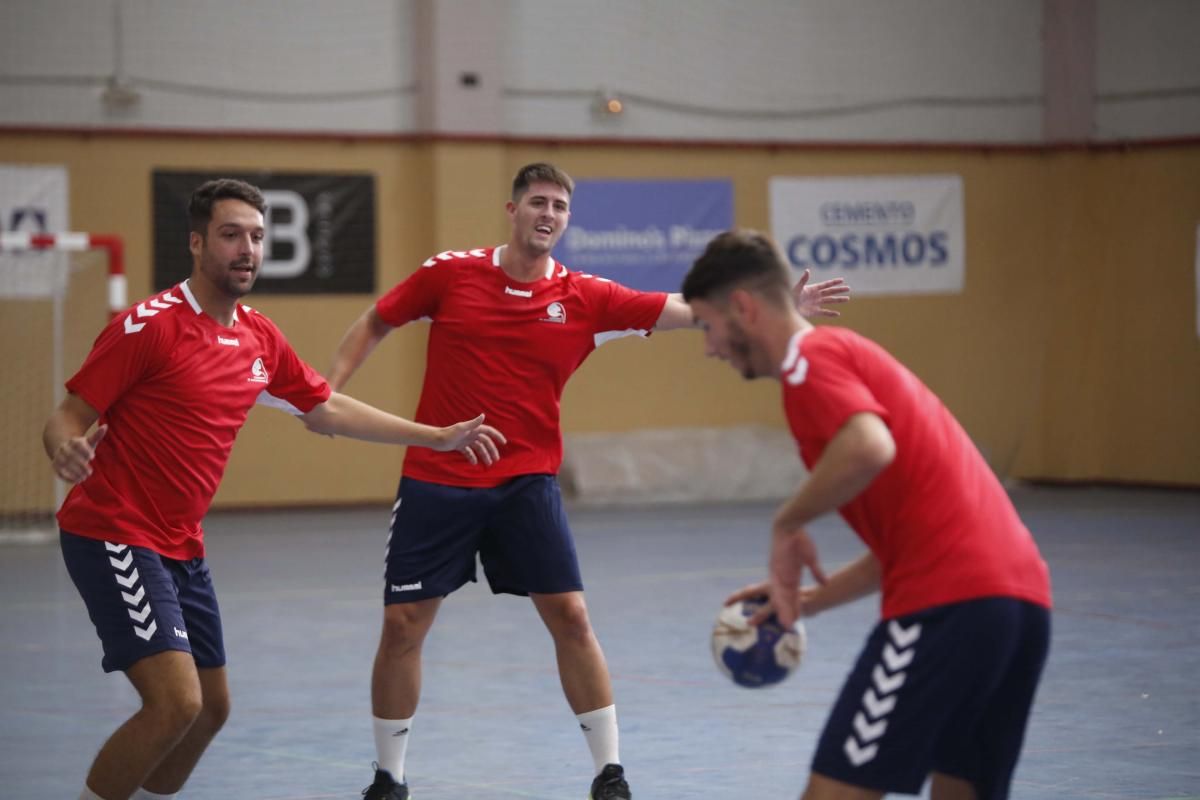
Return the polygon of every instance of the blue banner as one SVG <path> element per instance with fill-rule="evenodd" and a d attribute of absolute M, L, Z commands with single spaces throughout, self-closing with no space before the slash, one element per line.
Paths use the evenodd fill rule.
<path fill-rule="evenodd" d="M 570 223 L 553 256 L 570 269 L 597 274 L 637 290 L 678 292 L 685 274 L 713 236 L 733 226 L 733 188 L 730 180 L 579 180 L 572 198 Z"/>

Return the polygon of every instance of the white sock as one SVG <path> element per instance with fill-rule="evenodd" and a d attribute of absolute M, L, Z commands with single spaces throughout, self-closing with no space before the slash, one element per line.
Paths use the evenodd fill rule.
<path fill-rule="evenodd" d="M 389 720 L 373 717 L 373 725 L 379 768 L 388 771 L 397 782 L 405 782 L 404 774 L 406 753 L 409 737 L 409 732 L 413 718 L 398 720 Z"/>
<path fill-rule="evenodd" d="M 173 800 L 177 797 L 177 793 L 165 794 L 159 794 L 151 792 L 143 788 L 138 788 L 129 799 L 131 800 Z"/>
<path fill-rule="evenodd" d="M 85 785 L 85 786 L 78 800 L 105 800 L 96 794 L 89 788 Z"/>
<path fill-rule="evenodd" d="M 619 764 L 618 729 L 615 705 L 609 706 L 577 715 L 577 719 L 583 732 L 595 763 L 595 773 L 598 775 L 606 764 Z"/>

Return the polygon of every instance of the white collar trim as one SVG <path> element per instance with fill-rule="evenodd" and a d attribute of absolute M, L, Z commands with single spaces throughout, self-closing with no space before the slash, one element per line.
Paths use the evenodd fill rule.
<path fill-rule="evenodd" d="M 781 375 L 785 375 L 792 370 L 800 359 L 801 347 L 801 343 L 803 338 L 816 329 L 811 327 L 804 330 L 797 331 L 790 340 L 784 360 L 781 366 Z"/>
<path fill-rule="evenodd" d="M 501 265 L 502 252 L 507 248 L 507 244 L 495 246 L 493 253 L 493 266 L 499 268 Z M 550 257 L 544 278 L 549 279 L 553 278 L 559 266 L 552 257 Z M 566 275 L 566 270 L 564 266 L 561 271 L 559 276 Z"/>
<path fill-rule="evenodd" d="M 190 278 L 178 285 L 186 300 L 197 315 L 202 314 L 203 310 L 199 304 L 189 286 Z M 232 320 L 234 323 L 238 322 L 237 307 L 235 303 Z"/>

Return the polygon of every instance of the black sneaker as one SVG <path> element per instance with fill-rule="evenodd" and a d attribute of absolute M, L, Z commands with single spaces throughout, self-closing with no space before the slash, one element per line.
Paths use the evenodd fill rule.
<path fill-rule="evenodd" d="M 600 774 L 596 776 L 592 783 L 588 800 L 630 800 L 631 793 L 624 776 L 624 771 L 622 765 L 609 763 L 605 766 Z"/>
<path fill-rule="evenodd" d="M 373 763 L 375 774 L 373 783 L 362 791 L 362 797 L 366 800 L 409 800 L 410 796 L 407 785 L 403 783 L 398 783 L 387 770 L 380 769 L 377 763 Z"/>

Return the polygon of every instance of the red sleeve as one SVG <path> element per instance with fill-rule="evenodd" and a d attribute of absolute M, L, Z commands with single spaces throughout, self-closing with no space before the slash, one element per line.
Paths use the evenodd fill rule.
<path fill-rule="evenodd" d="M 170 325 L 131 324 L 132 316 L 128 313 L 109 323 L 100 333 L 82 366 L 65 384 L 68 391 L 80 397 L 102 415 L 130 388 L 158 369 L 163 363 L 163 338 Z"/>
<path fill-rule="evenodd" d="M 406 279 L 392 288 L 376 302 L 376 310 L 382 320 L 393 327 L 398 327 L 412 321 L 423 318 L 432 319 L 436 314 L 440 301 L 451 278 L 454 274 L 453 267 L 434 257 Z"/>
<path fill-rule="evenodd" d="M 274 369 L 270 371 L 271 379 L 265 391 L 272 396 L 289 403 L 302 413 L 307 413 L 328 399 L 331 393 L 331 389 L 326 380 L 298 356 L 281 332 L 265 318 L 261 318 L 268 326 L 273 342 L 273 350 L 275 357 Z"/>
<path fill-rule="evenodd" d="M 644 292 L 631 289 L 620 284 L 603 278 L 592 278 L 586 282 L 596 304 L 595 328 L 596 332 L 634 329 L 648 331 L 652 329 L 660 316 L 667 300 L 667 294 L 662 292 Z"/>
<path fill-rule="evenodd" d="M 820 336 L 808 335 L 802 343 L 800 357 L 794 367 L 783 376 L 786 412 L 797 439 L 802 445 L 817 445 L 822 449 L 854 414 L 866 412 L 875 413 L 887 422 L 889 414 L 859 373 L 853 354 L 844 342 Z"/>

